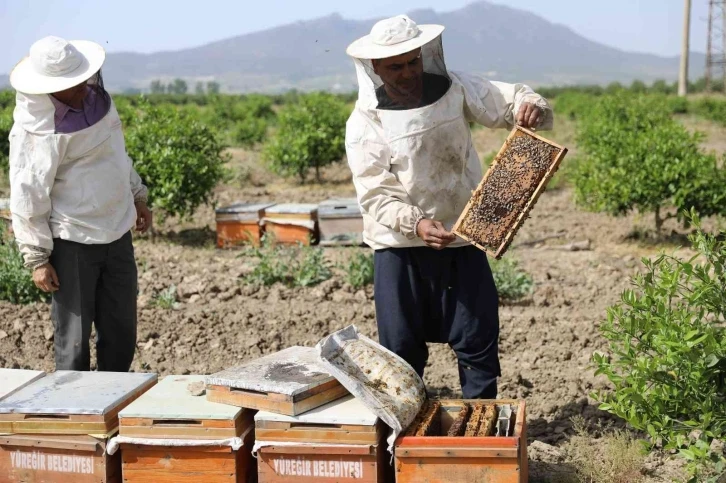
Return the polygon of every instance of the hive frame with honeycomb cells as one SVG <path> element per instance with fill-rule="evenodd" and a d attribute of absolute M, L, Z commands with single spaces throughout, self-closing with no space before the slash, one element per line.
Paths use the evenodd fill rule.
<path fill-rule="evenodd" d="M 509 247 L 517 231 L 522 225 L 541 194 L 545 189 L 549 181 L 554 175 L 567 152 L 566 148 L 536 134 L 532 131 L 519 126 L 515 126 L 500 149 L 476 190 L 472 192 L 472 196 L 462 212 L 452 230 L 454 234 L 471 243 L 496 259 L 500 259 Z M 509 227 L 502 243 L 496 249 L 488 248 L 460 232 L 460 228 L 472 207 L 475 196 L 474 195 L 482 190 L 489 177 L 507 149 L 512 139 L 520 136 L 530 136 L 553 147 L 559 151 L 554 157 L 535 190 L 520 213 Z"/>

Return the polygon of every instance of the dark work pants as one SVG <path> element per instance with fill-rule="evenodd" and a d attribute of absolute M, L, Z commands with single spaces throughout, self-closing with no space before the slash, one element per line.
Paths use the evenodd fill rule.
<path fill-rule="evenodd" d="M 89 245 L 55 239 L 50 262 L 59 276 L 60 289 L 52 295 L 52 317 L 55 329 L 54 338 L 56 370 L 90 370 L 90 337 L 92 324 L 95 324 L 98 371 L 125 372 L 129 370 L 135 353 L 137 319 L 137 271 L 130 232 L 111 244 Z"/>
<path fill-rule="evenodd" d="M 376 251 L 374 257 L 374 282 L 376 313 L 380 343 L 404 359 L 422 376 L 428 357 L 426 342 L 448 343 L 457 355 L 463 396 L 468 399 L 495 398 L 497 394 L 497 378 L 500 374 L 498 351 L 499 322 L 498 315 L 498 296 L 490 268 L 484 253 L 472 246 L 457 248 L 450 248 L 439 251 L 429 248 L 397 248 Z"/>

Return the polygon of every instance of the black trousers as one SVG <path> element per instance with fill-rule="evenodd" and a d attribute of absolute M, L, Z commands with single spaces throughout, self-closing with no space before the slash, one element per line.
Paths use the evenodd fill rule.
<path fill-rule="evenodd" d="M 497 394 L 497 378 L 500 374 L 498 351 L 499 321 L 498 316 L 498 296 L 486 255 L 475 247 L 450 248 L 439 251 L 429 248 L 400 248 L 377 250 L 374 256 L 374 284 L 376 313 L 380 344 L 404 358 L 422 377 L 428 357 L 427 342 L 448 343 L 457 354 L 460 380 L 464 398 L 495 398 Z"/>
<path fill-rule="evenodd" d="M 54 293 L 51 308 L 54 325 L 54 342 L 56 370 L 90 370 L 90 337 L 92 324 L 95 324 L 98 371 L 125 372 L 129 370 L 135 353 L 137 320 L 137 270 L 130 231 L 120 239 L 110 244 L 89 245 L 55 239 L 50 262 L 58 274 L 60 289 Z"/>

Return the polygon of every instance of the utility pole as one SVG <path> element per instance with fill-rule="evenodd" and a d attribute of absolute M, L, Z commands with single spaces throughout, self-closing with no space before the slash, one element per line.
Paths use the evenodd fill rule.
<path fill-rule="evenodd" d="M 690 24 L 691 0 L 685 0 L 682 49 L 679 78 L 678 93 L 679 96 L 684 96 L 687 94 L 688 76 L 689 48 Z"/>
<path fill-rule="evenodd" d="M 721 79 L 722 91 L 726 92 L 726 0 L 709 0 L 709 11 L 707 35 L 706 67 L 705 76 L 705 91 L 710 93 L 713 89 L 713 83 L 718 69 L 721 69 Z M 718 21 L 720 17 L 721 22 Z"/>

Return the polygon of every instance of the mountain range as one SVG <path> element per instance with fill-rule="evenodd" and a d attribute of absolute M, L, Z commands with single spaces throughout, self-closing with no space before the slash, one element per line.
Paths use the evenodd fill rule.
<path fill-rule="evenodd" d="M 197 82 L 217 81 L 225 92 L 279 92 L 294 88 L 301 90 L 327 90 L 345 92 L 357 89 L 352 61 L 345 54 L 345 49 L 350 42 L 367 33 L 377 19 L 352 20 L 333 14 L 318 19 L 298 22 L 210 43 L 194 48 L 145 54 L 127 52 L 109 53 L 103 69 L 105 83 L 110 90 L 148 89 L 153 79 L 168 82 L 175 78 L 185 79 L 192 90 Z M 532 13 L 480 0 L 456 11 L 438 12 L 429 9 L 412 11 L 407 14 L 419 24 L 436 23 L 446 26 L 443 36 L 446 64 L 449 69 L 482 74 L 496 80 L 524 82 L 533 85 L 603 84 L 615 81 L 628 83 L 636 79 L 651 82 L 657 79 L 677 80 L 679 58 L 623 51 L 586 39 L 566 26 L 550 22 Z M 692 53 L 690 78 L 701 77 L 705 62 L 704 54 Z M 0 75 L 0 86 L 8 78 Z"/>

